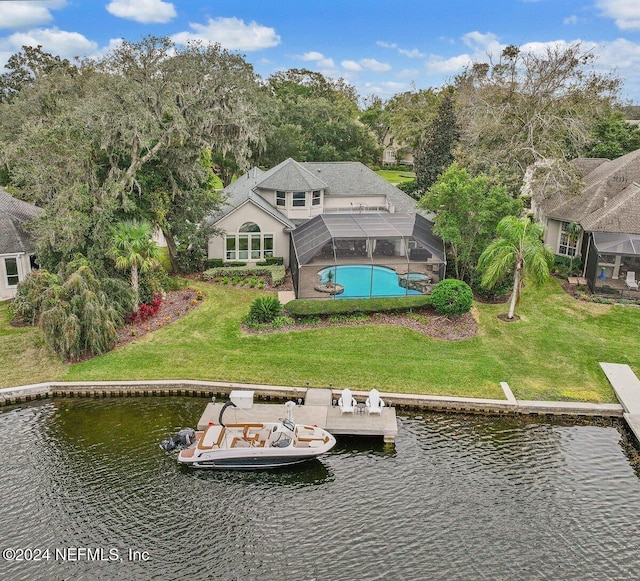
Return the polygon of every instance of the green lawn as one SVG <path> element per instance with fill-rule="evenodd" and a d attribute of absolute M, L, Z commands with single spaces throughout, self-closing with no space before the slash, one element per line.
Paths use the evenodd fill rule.
<path fill-rule="evenodd" d="M 640 308 L 580 303 L 565 294 L 555 280 L 542 289 L 527 288 L 517 312 L 522 319 L 514 323 L 502 323 L 495 315 L 506 312 L 506 305 L 477 304 L 473 309 L 480 326 L 476 338 L 457 342 L 439 341 L 400 327 L 379 325 L 327 328 L 255 336 L 243 334 L 239 323 L 260 291 L 235 289 L 198 283 L 207 296 L 203 304 L 175 323 L 101 357 L 77 364 L 63 366 L 44 356 L 37 344 L 36 330 L 7 328 L 6 306 L 0 307 L 0 338 L 3 355 L 1 384 L 5 386 L 46 380 L 75 380 L 194 379 L 304 386 L 307 381 L 312 385 L 369 389 L 375 387 L 383 391 L 478 397 L 503 397 L 498 382 L 507 381 L 518 398 L 612 402 L 616 399 L 597 362 L 627 363 L 640 375 Z"/>
<path fill-rule="evenodd" d="M 377 170 L 376 173 L 381 177 L 390 183 L 397 184 L 415 179 L 415 173 L 409 169 L 407 170 Z"/>

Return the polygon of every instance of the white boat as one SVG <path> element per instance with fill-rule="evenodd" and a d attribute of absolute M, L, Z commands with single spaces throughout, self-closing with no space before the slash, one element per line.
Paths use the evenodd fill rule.
<path fill-rule="evenodd" d="M 221 424 L 211 424 L 204 431 L 195 433 L 195 442 L 178 454 L 178 462 L 195 468 L 218 469 L 261 469 L 282 467 L 299 463 L 319 456 L 331 450 L 337 441 L 328 431 L 318 427 L 296 424 L 288 418 L 276 422 Z"/>

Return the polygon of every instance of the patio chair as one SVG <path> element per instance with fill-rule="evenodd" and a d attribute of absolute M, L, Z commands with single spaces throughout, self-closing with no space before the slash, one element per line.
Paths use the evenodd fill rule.
<path fill-rule="evenodd" d="M 382 407 L 385 405 L 383 400 L 380 397 L 379 391 L 375 388 L 370 391 L 369 396 L 366 400 L 365 404 L 369 414 L 381 414 Z"/>
<path fill-rule="evenodd" d="M 626 277 L 625 283 L 628 289 L 633 290 L 638 290 L 639 288 L 638 283 L 636 280 L 634 271 L 628 271 Z"/>
<path fill-rule="evenodd" d="M 354 413 L 357 405 L 357 401 L 353 397 L 350 389 L 346 388 L 343 391 L 341 396 L 338 401 L 338 405 L 341 411 L 341 414 L 348 413 Z"/>

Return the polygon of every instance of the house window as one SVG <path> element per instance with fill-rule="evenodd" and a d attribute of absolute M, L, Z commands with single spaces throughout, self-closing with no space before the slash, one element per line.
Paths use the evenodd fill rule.
<path fill-rule="evenodd" d="M 247 222 L 241 226 L 237 234 L 231 234 L 227 235 L 225 240 L 226 250 L 225 256 L 227 261 L 240 260 L 260 260 L 268 256 L 273 256 L 274 245 L 272 234 L 263 234 L 258 225 L 252 222 Z"/>
<path fill-rule="evenodd" d="M 292 206 L 295 207 L 304 207 L 306 204 L 306 192 L 293 192 L 292 199 Z"/>
<path fill-rule="evenodd" d="M 4 261 L 5 265 L 6 279 L 7 287 L 14 287 L 18 285 L 19 279 L 17 258 L 5 258 Z"/>
<path fill-rule="evenodd" d="M 315 206 L 320 205 L 321 199 L 321 192 L 319 191 L 313 191 L 312 200 L 312 205 Z"/>
<path fill-rule="evenodd" d="M 570 225 L 570 222 L 562 222 L 561 227 L 561 232 L 560 237 L 558 254 L 564 256 L 575 257 L 577 250 L 577 240 L 573 241 L 568 237 L 567 231 Z"/>
<path fill-rule="evenodd" d="M 286 195 L 284 191 L 276 191 L 276 206 L 285 207 L 286 205 Z"/>
<path fill-rule="evenodd" d="M 386 152 L 386 161 L 389 162 L 393 162 L 396 160 L 396 156 L 395 151 L 394 149 L 387 149 Z"/>

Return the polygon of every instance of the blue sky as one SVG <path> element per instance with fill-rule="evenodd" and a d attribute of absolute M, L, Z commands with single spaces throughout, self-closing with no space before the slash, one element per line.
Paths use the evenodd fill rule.
<path fill-rule="evenodd" d="M 624 79 L 623 96 L 640 104 L 640 0 L 405 0 L 398 2 L 375 0 L 55 0 L 30 1 L 0 0 L 0 67 L 23 45 L 42 45 L 45 50 L 65 57 L 101 55 L 123 39 L 135 41 L 146 35 L 170 36 L 180 43 L 192 38 L 221 43 L 224 47 L 242 53 L 264 78 L 276 71 L 292 68 L 309 68 L 334 78 L 343 77 L 356 87 L 361 96 L 376 94 L 384 98 L 405 90 L 442 86 L 472 61 L 486 61 L 488 54 L 498 55 L 503 47 L 512 43 L 533 50 L 543 50 L 548 43 L 570 43 L 578 41 L 598 56 L 597 69 L 614 72 Z"/>

